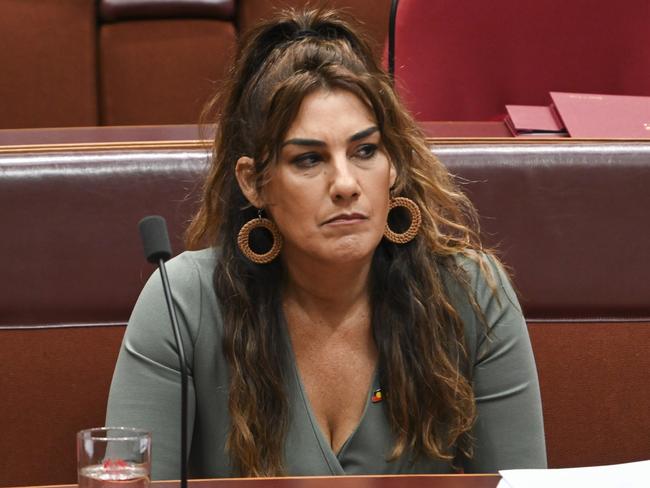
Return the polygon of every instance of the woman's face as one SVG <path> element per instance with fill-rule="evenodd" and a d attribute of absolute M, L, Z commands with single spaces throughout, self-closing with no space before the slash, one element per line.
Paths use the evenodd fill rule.
<path fill-rule="evenodd" d="M 311 259 L 323 262 L 340 263 L 369 260 L 382 237 L 388 211 L 390 187 L 394 184 L 396 173 L 385 152 L 374 116 L 355 94 L 342 90 L 320 90 L 305 97 L 296 118 L 287 132 L 276 164 L 271 170 L 269 182 L 263 188 L 260 197 L 265 208 L 277 225 L 284 238 L 282 255 L 285 261 Z"/>

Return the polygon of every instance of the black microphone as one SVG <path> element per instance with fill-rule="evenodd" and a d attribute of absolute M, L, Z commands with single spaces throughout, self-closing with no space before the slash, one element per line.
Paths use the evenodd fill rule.
<path fill-rule="evenodd" d="M 388 46 L 388 69 L 391 80 L 395 81 L 395 37 L 396 21 L 397 11 L 399 0 L 392 0 L 391 3 L 389 19 Z"/>
<path fill-rule="evenodd" d="M 179 358 L 181 378 L 181 461 L 180 484 L 181 488 L 187 488 L 187 402 L 188 379 L 185 356 L 183 345 L 174 305 L 172 293 L 167 274 L 165 263 L 172 255 L 171 246 L 168 235 L 166 223 L 163 217 L 154 215 L 143 218 L 138 225 L 146 259 L 150 262 L 158 265 L 162 279 L 163 289 L 170 318 Z"/>

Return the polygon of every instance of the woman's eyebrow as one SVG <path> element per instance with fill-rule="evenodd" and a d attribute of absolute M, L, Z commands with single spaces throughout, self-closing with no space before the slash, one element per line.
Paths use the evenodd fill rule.
<path fill-rule="evenodd" d="M 356 133 L 349 138 L 349 142 L 353 142 L 364 139 L 375 132 L 379 130 L 377 126 L 372 126 Z"/>
<path fill-rule="evenodd" d="M 282 142 L 281 148 L 287 145 L 309 146 L 312 147 L 316 146 L 319 147 L 323 147 L 327 144 L 323 141 L 315 139 L 299 138 L 293 138 Z M 367 128 L 352 135 L 348 140 L 348 142 L 353 142 L 364 139 L 375 132 L 379 130 L 377 126 L 372 126 Z"/>
<path fill-rule="evenodd" d="M 281 147 L 288 145 L 311 146 L 316 146 L 323 147 L 327 145 L 324 141 L 313 139 L 298 138 L 294 138 L 283 142 Z"/>

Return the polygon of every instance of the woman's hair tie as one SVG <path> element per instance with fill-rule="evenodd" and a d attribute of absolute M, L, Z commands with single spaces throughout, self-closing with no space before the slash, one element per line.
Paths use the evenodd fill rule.
<path fill-rule="evenodd" d="M 311 29 L 302 29 L 304 30 L 299 30 L 293 33 L 292 38 L 294 40 L 300 40 L 311 37 L 317 38 L 322 36 L 320 34 L 318 31 Z"/>

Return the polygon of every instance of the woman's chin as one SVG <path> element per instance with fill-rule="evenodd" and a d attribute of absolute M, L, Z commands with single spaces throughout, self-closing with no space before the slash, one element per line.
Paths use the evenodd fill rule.
<path fill-rule="evenodd" d="M 371 242 L 366 238 L 358 236 L 346 236 L 345 238 L 337 239 L 336 242 L 332 243 L 323 250 L 323 256 L 324 260 L 332 262 L 334 264 L 341 264 L 362 263 L 372 259 L 377 243 Z"/>
<path fill-rule="evenodd" d="M 293 258 L 303 264 L 311 260 L 318 266 L 325 265 L 331 266 L 359 264 L 363 265 L 372 260 L 374 252 L 382 237 L 368 233 L 362 233 L 319 239 L 312 239 L 296 240 L 291 243 L 285 241 L 285 246 L 283 252 L 283 259 L 289 267 Z"/>

